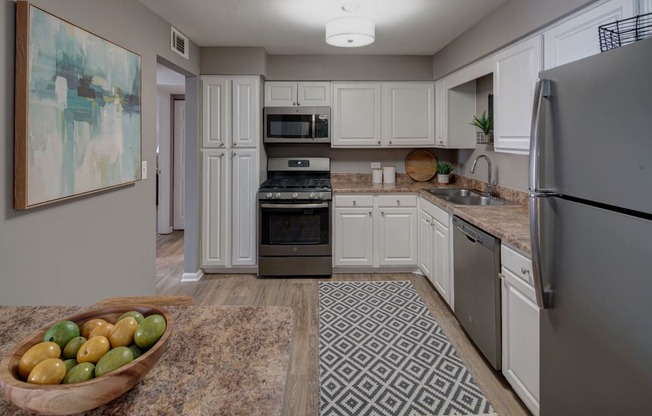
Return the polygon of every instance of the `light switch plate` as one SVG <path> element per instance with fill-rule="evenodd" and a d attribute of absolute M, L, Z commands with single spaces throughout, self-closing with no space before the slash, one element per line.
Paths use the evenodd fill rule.
<path fill-rule="evenodd" d="M 381 163 L 379 162 L 371 162 L 371 168 L 373 169 L 377 169 L 381 168 Z"/>
<path fill-rule="evenodd" d="M 141 179 L 147 179 L 147 161 L 142 161 L 141 174 Z"/>

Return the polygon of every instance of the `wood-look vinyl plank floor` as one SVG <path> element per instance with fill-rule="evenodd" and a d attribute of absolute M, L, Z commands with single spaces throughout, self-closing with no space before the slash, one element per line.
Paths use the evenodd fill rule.
<path fill-rule="evenodd" d="M 183 231 L 176 231 L 170 234 L 157 236 L 156 285 L 158 294 L 181 294 L 193 296 L 197 305 L 282 306 L 292 307 L 295 313 L 295 325 L 292 343 L 292 349 L 284 400 L 283 416 L 318 416 L 319 393 L 318 344 L 318 281 L 371 281 L 410 280 L 488 398 L 501 416 L 522 416 L 530 414 L 499 372 L 494 371 L 471 342 L 448 306 L 425 277 L 414 274 L 335 274 L 331 279 L 261 279 L 253 275 L 225 275 L 207 274 L 198 282 L 179 282 L 183 271 Z"/>

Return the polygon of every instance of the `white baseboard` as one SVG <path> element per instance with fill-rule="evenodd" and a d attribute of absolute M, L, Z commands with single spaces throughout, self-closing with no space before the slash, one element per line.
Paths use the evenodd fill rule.
<path fill-rule="evenodd" d="M 191 273 L 184 272 L 182 275 L 181 282 L 196 282 L 200 280 L 203 276 L 204 275 L 204 271 L 200 268 L 197 272 Z"/>
<path fill-rule="evenodd" d="M 251 274 L 258 275 L 258 266 L 235 266 L 233 267 L 204 267 L 203 270 L 206 274 Z"/>
<path fill-rule="evenodd" d="M 160 234 L 164 235 L 172 233 L 174 231 L 172 227 L 166 227 L 168 228 L 162 227 L 158 232 L 158 234 Z"/>
<path fill-rule="evenodd" d="M 417 273 L 418 269 L 411 267 L 401 267 L 401 266 L 373 268 L 369 267 L 357 267 L 335 266 L 333 269 L 333 274 L 354 274 L 358 273 L 373 274 L 402 273 Z"/>

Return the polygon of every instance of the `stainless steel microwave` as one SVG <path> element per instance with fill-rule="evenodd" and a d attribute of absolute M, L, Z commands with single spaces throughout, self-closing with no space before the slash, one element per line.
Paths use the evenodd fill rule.
<path fill-rule="evenodd" d="M 331 111 L 330 107 L 264 107 L 264 143 L 330 143 L 330 121 Z"/>

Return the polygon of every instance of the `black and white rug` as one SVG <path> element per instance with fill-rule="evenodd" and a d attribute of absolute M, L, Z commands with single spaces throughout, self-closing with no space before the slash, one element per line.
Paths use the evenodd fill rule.
<path fill-rule="evenodd" d="M 482 392 L 412 285 L 409 281 L 390 281 L 386 282 L 321 282 L 319 286 L 320 392 L 320 415 L 392 416 L 407 415 L 495 415 L 495 411 Z"/>

